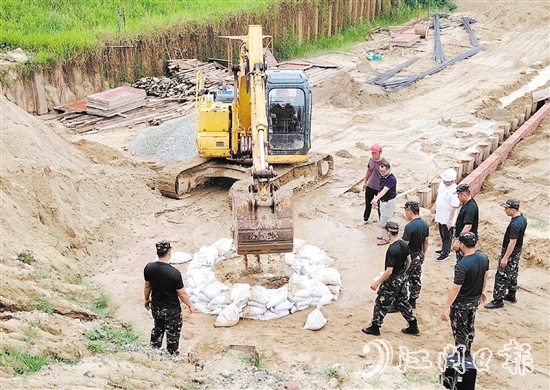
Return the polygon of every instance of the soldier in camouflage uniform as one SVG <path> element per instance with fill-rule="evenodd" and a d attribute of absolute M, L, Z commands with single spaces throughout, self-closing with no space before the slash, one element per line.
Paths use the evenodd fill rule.
<path fill-rule="evenodd" d="M 464 255 L 455 267 L 454 280 L 441 313 L 442 320 L 446 321 L 450 320 L 456 347 L 463 356 L 471 357 L 471 347 L 475 333 L 475 315 L 479 304 L 483 304 L 486 300 L 485 289 L 488 276 L 489 261 L 486 255 L 476 250 L 477 236 L 471 232 L 463 232 L 453 244 L 452 250 L 460 250 Z"/>
<path fill-rule="evenodd" d="M 384 273 L 371 285 L 371 289 L 375 291 L 378 290 L 374 308 L 372 321 L 369 327 L 362 328 L 362 333 L 373 335 L 380 335 L 380 328 L 383 322 L 385 316 L 393 303 L 397 309 L 407 321 L 409 325 L 407 328 L 403 328 L 402 332 L 406 334 L 418 334 L 419 330 L 417 324 L 417 320 L 413 313 L 412 308 L 408 300 L 407 279 L 406 269 L 410 265 L 409 250 L 407 243 L 397 237 L 400 228 L 396 222 L 388 221 L 385 226 L 385 230 L 389 233 L 389 246 L 386 253 Z"/>
<path fill-rule="evenodd" d="M 505 212 L 511 219 L 504 236 L 499 263 L 496 272 L 493 293 L 493 300 L 483 307 L 489 309 L 503 308 L 503 299 L 515 304 L 516 300 L 517 280 L 524 236 L 527 225 L 527 220 L 519 211 L 520 204 L 519 200 L 509 198 L 506 202 L 501 204 Z"/>
<path fill-rule="evenodd" d="M 165 332 L 167 351 L 173 355 L 179 355 L 179 341 L 182 324 L 182 314 L 179 299 L 187 305 L 192 314 L 195 309 L 188 296 L 184 288 L 181 272 L 168 263 L 171 257 L 171 246 L 169 242 L 165 241 L 156 243 L 158 260 L 147 264 L 144 270 L 144 288 L 145 308 L 151 311 L 154 321 L 154 327 L 151 332 L 150 344 L 154 348 L 160 348 Z"/>
<path fill-rule="evenodd" d="M 405 205 L 405 216 L 410 222 L 405 225 L 404 231 L 402 239 L 407 242 L 410 250 L 411 264 L 407 271 L 409 288 L 409 302 L 414 310 L 416 307 L 416 302 L 419 296 L 421 288 L 421 279 L 422 267 L 426 251 L 427 251 L 429 242 L 429 225 L 419 216 L 420 208 L 419 203 L 415 201 L 408 201 Z"/>

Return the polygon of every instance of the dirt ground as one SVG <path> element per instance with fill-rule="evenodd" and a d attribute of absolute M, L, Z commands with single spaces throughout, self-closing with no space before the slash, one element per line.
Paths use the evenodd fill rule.
<path fill-rule="evenodd" d="M 399 330 L 407 324 L 399 314 L 387 315 L 380 338 L 392 346 L 391 366 L 378 375 L 368 377 L 377 355 L 363 352 L 364 345 L 375 340 L 359 331 L 371 318 L 375 294 L 368 286 L 383 269 L 385 247 L 376 247 L 377 224 L 358 226 L 364 207 L 364 194 L 356 189 L 370 155 L 368 145 L 380 142 L 398 180 L 399 208 L 447 168 L 456 164 L 492 136 L 513 116 L 525 109 L 526 96 L 504 108 L 498 102 L 549 69 L 549 1 L 500 1 L 485 2 L 459 0 L 454 16 L 468 16 L 476 21 L 472 28 L 485 50 L 409 87 L 388 94 L 364 82 L 369 75 L 355 70 L 330 78 L 314 89 L 313 150 L 334 155 L 334 170 L 329 180 L 295 194 L 295 236 L 323 249 L 334 260 L 343 280 L 340 298 L 322 309 L 329 322 L 317 332 L 302 329 L 311 308 L 274 321 L 241 320 L 236 327 L 214 328 L 215 315 L 185 313 L 180 349 L 183 358 L 175 361 L 146 348 L 152 317 L 143 307 L 143 266 L 155 258 L 154 242 L 169 239 L 176 250 L 191 253 L 229 235 L 230 219 L 226 188 L 211 186 L 200 189 L 179 200 L 165 198 L 154 189 L 155 171 L 124 151 L 140 128 L 111 130 L 84 136 L 73 136 L 53 119 L 35 118 L 1 98 L 1 255 L 0 332 L 2 344 L 36 352 L 46 350 L 63 361 L 48 366 L 33 374 L 20 376 L 0 366 L 1 388 L 175 388 L 283 388 L 283 382 L 294 380 L 300 388 L 437 388 L 437 356 L 453 339 L 449 323 L 440 321 L 440 311 L 452 281 L 454 259 L 439 264 L 435 260 L 440 241 L 428 208 L 420 211 L 431 227 L 430 245 L 423 269 L 422 290 L 416 312 L 421 333 L 417 336 L 404 336 Z M 550 389 L 549 334 L 549 235 L 550 227 L 549 160 L 550 119 L 546 119 L 531 137 L 521 141 L 496 173 L 490 176 L 476 199 L 480 207 L 480 248 L 491 258 L 489 288 L 492 292 L 497 257 L 508 219 L 498 203 L 510 197 L 519 198 L 529 222 L 520 270 L 518 302 L 494 311 L 479 308 L 473 349 L 486 365 L 478 371 L 477 386 L 481 389 Z M 93 356 L 86 348 L 84 334 L 102 322 L 70 296 L 98 297 L 102 290 L 111 297 L 115 321 L 130 323 L 141 336 L 142 350 Z M 370 63 L 376 71 L 385 71 L 415 55 L 421 57 L 410 73 L 433 67 L 433 40 L 385 53 L 382 61 Z M 469 49 L 468 35 L 458 27 L 443 30 L 442 38 L 448 59 Z M 327 54 L 322 59 L 345 65 L 356 61 L 363 51 L 377 48 L 385 35 L 379 34 L 355 47 L 353 52 Z M 255 346 L 263 358 L 261 370 L 223 350 L 230 345 Z M 410 366 L 404 375 L 397 370 L 406 351 L 426 351 L 431 367 L 417 370 Z M 506 361 L 505 351 L 517 342 L 532 359 L 515 366 Z M 53 314 L 27 308 L 40 297 L 53 301 Z M 22 250 L 32 250 L 38 260 L 29 266 L 14 259 Z M 262 259 L 263 273 L 279 269 L 278 263 Z M 401 211 L 396 210 L 396 221 L 406 223 Z M 185 275 L 186 264 L 176 265 Z"/>

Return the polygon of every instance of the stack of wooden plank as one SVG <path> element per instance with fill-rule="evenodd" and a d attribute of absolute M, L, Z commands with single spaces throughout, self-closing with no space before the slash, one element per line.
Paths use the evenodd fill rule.
<path fill-rule="evenodd" d="M 115 115 L 141 107 L 145 104 L 146 93 L 144 90 L 127 86 L 123 86 L 117 88 L 90 95 L 87 98 L 86 113 L 106 117 L 111 117 Z"/>

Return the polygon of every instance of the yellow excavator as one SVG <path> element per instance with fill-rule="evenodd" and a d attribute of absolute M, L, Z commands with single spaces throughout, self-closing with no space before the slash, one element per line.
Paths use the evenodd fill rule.
<path fill-rule="evenodd" d="M 312 100 L 307 77 L 304 70 L 268 68 L 266 60 L 267 46 L 273 42 L 271 36 L 264 36 L 260 25 L 250 25 L 247 36 L 225 37 L 241 41 L 238 64 L 231 67 L 234 77 L 233 86 L 210 91 L 203 88 L 203 75 L 199 72 L 197 79 L 196 114 L 196 136 L 199 158 L 167 165 L 159 174 L 158 188 L 163 195 L 179 199 L 184 193 L 214 177 L 228 177 L 237 181 L 231 189 L 233 217 L 232 233 L 237 252 L 241 255 L 291 252 L 293 248 L 293 208 L 292 195 L 293 189 L 328 175 L 332 169 L 333 160 L 330 155 L 309 152 L 311 145 L 311 112 Z M 265 39 L 269 43 L 264 47 Z"/>

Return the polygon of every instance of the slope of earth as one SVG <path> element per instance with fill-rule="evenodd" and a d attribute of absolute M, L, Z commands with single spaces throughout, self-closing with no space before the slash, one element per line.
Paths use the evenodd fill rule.
<path fill-rule="evenodd" d="M 424 267 L 423 286 L 417 310 L 421 335 L 404 337 L 399 330 L 406 324 L 400 315 L 387 315 L 380 338 L 393 348 L 386 360 L 392 366 L 377 375 L 369 376 L 377 357 L 362 348 L 374 339 L 359 332 L 370 321 L 375 295 L 368 287 L 382 269 L 385 247 L 376 247 L 377 225 L 357 226 L 363 210 L 363 193 L 355 190 L 364 173 L 370 143 L 381 142 L 399 181 L 399 192 L 422 187 L 497 131 L 514 109 L 498 107 L 498 99 L 521 87 L 550 64 L 548 45 L 549 5 L 547 1 L 499 2 L 458 1 L 457 15 L 476 19 L 473 28 L 485 51 L 396 92 L 387 93 L 364 83 L 366 75 L 355 71 L 326 81 L 314 91 L 313 150 L 335 155 L 335 169 L 330 181 L 295 195 L 295 236 L 325 250 L 335 261 L 345 286 L 339 300 L 322 308 L 329 321 L 320 332 L 302 330 L 309 309 L 275 321 L 262 322 L 242 320 L 233 328 L 214 328 L 215 316 L 185 313 L 180 351 L 196 364 L 171 359 L 146 347 L 152 319 L 143 306 L 142 267 L 154 258 L 154 242 L 168 238 L 176 249 L 190 253 L 229 234 L 230 211 L 227 207 L 227 189 L 212 186 L 198 190 L 181 200 L 166 199 L 154 190 L 155 172 L 146 164 L 124 156 L 120 143 L 131 140 L 136 130 L 118 129 L 81 137 L 70 136 L 66 130 L 29 116 L 1 98 L 1 261 L 0 332 L 3 344 L 36 352 L 46 350 L 61 361 L 24 377 L 0 366 L 0 383 L 7 388 L 282 388 L 285 381 L 293 380 L 302 388 L 422 388 L 437 388 L 437 355 L 453 340 L 449 324 L 438 318 L 452 280 L 453 260 L 436 264 L 437 232 L 427 209 L 421 213 L 431 224 L 431 244 Z M 474 351 L 492 351 L 485 370 L 478 373 L 479 388 L 548 388 L 550 367 L 548 352 L 549 285 L 548 252 L 550 201 L 548 181 L 550 124 L 546 119 L 532 137 L 522 141 L 498 171 L 487 179 L 484 192 L 476 197 L 481 209 L 480 248 L 490 256 L 492 274 L 508 220 L 497 203 L 511 196 L 522 200 L 522 209 L 530 221 L 520 273 L 518 303 L 496 311 L 478 310 Z M 142 347 L 132 351 L 95 355 L 86 347 L 86 332 L 105 321 L 89 309 L 89 303 L 107 293 L 113 303 L 112 321 L 131 323 L 141 336 Z M 432 67 L 430 43 L 393 52 L 371 66 L 383 72 L 417 54 L 422 58 L 416 66 Z M 532 372 L 514 371 L 506 362 L 505 349 L 510 340 L 531 346 Z M 442 39 L 450 57 L 467 50 L 470 42 L 462 29 L 443 30 Z M 399 373 L 401 352 L 426 350 L 431 367 Z M 264 357 L 260 369 L 223 350 L 230 345 L 254 345 Z M 331 54 L 322 58 L 335 63 L 350 63 L 374 43 L 364 42 L 351 55 Z M 32 250 L 38 259 L 29 266 L 13 259 L 25 250 Z M 262 260 L 263 272 L 269 273 L 280 267 L 276 261 Z M 39 309 L 46 301 L 52 307 L 51 314 Z M 405 221 L 398 209 L 395 217 L 402 225 Z M 414 191 L 400 198 L 401 206 Z M 185 274 L 186 265 L 176 265 Z"/>

